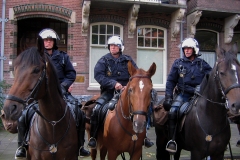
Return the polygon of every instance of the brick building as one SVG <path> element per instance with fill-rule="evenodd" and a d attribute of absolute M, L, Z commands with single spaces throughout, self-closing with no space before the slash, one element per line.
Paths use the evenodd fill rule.
<path fill-rule="evenodd" d="M 0 11 L 5 11 L 5 17 L 8 21 L 5 24 L 5 30 L 1 30 L 4 36 L 4 50 L 1 54 L 1 59 L 0 78 L 5 80 L 9 83 L 13 83 L 13 61 L 19 51 L 19 41 L 23 34 L 27 35 L 29 44 L 34 45 L 36 41 L 37 34 L 44 28 L 52 28 L 57 32 L 61 39 L 58 43 L 60 50 L 66 51 L 70 56 L 72 62 L 77 72 L 77 77 L 74 83 L 75 87 L 73 91 L 73 95 L 93 95 L 99 93 L 99 86 L 93 77 L 93 69 L 96 62 L 100 57 L 108 52 L 106 45 L 108 37 L 112 35 L 120 35 L 124 41 L 125 47 L 124 54 L 131 55 L 139 67 L 146 69 L 154 62 L 157 64 L 157 73 L 152 77 L 154 87 L 160 94 L 164 95 L 165 86 L 167 75 L 174 60 L 183 55 L 178 47 L 182 40 L 187 37 L 195 37 L 199 42 L 200 50 L 203 58 L 213 66 L 216 58 L 214 52 L 217 43 L 221 46 L 230 44 L 237 41 L 240 47 L 240 1 L 238 0 L 143 0 L 41 0 L 14 0 L 8 1 L 4 0 L 0 2 L 2 7 Z"/>

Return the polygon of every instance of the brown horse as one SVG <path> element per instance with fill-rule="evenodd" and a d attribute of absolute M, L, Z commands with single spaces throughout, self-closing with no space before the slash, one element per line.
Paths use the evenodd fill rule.
<path fill-rule="evenodd" d="M 30 130 L 30 136 L 27 159 L 32 160 L 40 159 L 77 160 L 78 154 L 78 139 L 75 120 L 74 120 L 70 110 L 63 98 L 55 69 L 49 57 L 44 53 L 43 40 L 38 36 L 38 48 L 32 47 L 19 54 L 16 59 L 14 65 L 14 77 L 15 75 L 14 83 L 11 87 L 3 108 L 3 117 L 5 121 L 13 122 L 17 121 L 25 107 L 34 100 L 38 101 L 39 107 L 39 113 L 34 115 Z M 9 125 L 5 128 L 10 131 L 15 129 L 10 129 L 15 125 Z"/>
<path fill-rule="evenodd" d="M 147 72 L 142 69 L 135 69 L 131 62 L 128 62 L 128 70 L 131 76 L 129 81 L 126 87 L 120 95 L 118 103 L 113 111 L 108 111 L 104 125 L 104 127 L 100 129 L 98 136 L 98 145 L 101 149 L 100 155 L 102 160 L 108 152 L 108 159 L 113 160 L 117 159 L 118 155 L 124 152 L 128 152 L 130 156 L 130 159 L 136 160 L 140 159 L 142 152 L 142 147 L 146 134 L 146 119 L 148 108 L 150 105 L 152 98 L 151 99 L 152 83 L 151 78 L 154 74 L 156 70 L 156 65 L 154 62 L 151 66 Z"/>
<path fill-rule="evenodd" d="M 227 115 L 228 110 L 233 115 L 240 115 L 240 65 L 237 59 L 237 48 L 236 43 L 228 52 L 218 47 L 216 50 L 217 61 L 213 69 L 209 75 L 205 76 L 204 80 L 202 81 L 200 91 L 190 105 L 190 110 L 185 116 L 185 122 L 182 126 L 179 122 L 179 131 L 176 138 L 177 146 L 177 152 L 174 157 L 175 160 L 179 159 L 181 150 L 184 149 L 191 152 L 191 160 L 201 160 L 209 155 L 212 160 L 222 160 L 224 156 L 224 152 L 231 136 L 229 123 Z M 157 149 L 157 160 L 169 160 L 170 158 L 165 149 L 168 140 L 167 127 L 155 124 L 155 129 L 157 137 L 156 141 Z"/>
<path fill-rule="evenodd" d="M 88 141 L 90 138 L 90 127 L 91 129 L 90 119 L 93 111 L 93 107 L 94 108 L 96 104 L 96 100 L 100 97 L 100 95 L 96 95 L 94 96 L 89 100 L 85 102 L 82 102 L 82 106 L 81 110 L 84 112 L 86 117 L 85 118 L 85 129 L 88 135 Z M 97 151 L 96 149 L 91 149 L 91 155 L 92 159 L 96 159 Z"/>

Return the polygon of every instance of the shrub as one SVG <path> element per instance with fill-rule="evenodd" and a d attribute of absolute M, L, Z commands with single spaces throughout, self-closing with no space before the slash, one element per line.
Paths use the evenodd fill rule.
<path fill-rule="evenodd" d="M 0 110 L 2 110 L 5 98 L 5 96 L 4 91 L 5 91 L 9 88 L 10 88 L 11 85 L 6 83 L 6 81 L 2 80 L 4 81 L 0 81 Z M 0 118 L 0 127 L 4 126 L 2 125 L 2 121 Z"/>

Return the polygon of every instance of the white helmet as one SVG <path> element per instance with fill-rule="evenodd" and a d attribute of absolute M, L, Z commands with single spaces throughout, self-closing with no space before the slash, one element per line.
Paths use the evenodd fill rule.
<path fill-rule="evenodd" d="M 43 39 L 50 38 L 54 39 L 54 44 L 52 49 L 58 50 L 56 49 L 58 49 L 57 44 L 57 40 L 61 40 L 60 39 L 56 32 L 53 30 L 49 28 L 45 28 L 47 29 L 42 29 L 44 30 L 40 31 L 39 36 L 43 37 L 41 38 Z"/>
<path fill-rule="evenodd" d="M 196 40 L 193 38 L 187 38 L 183 40 L 182 45 L 182 49 L 183 51 L 185 47 L 190 47 L 194 49 L 196 55 L 199 56 L 200 56 L 199 53 L 199 46 L 197 40 Z"/>
<path fill-rule="evenodd" d="M 42 39 L 51 38 L 58 40 L 60 39 L 56 32 L 53 30 L 49 28 L 45 28 L 47 29 L 43 29 L 39 34 L 40 37 L 41 35 Z"/>
<path fill-rule="evenodd" d="M 124 48 L 124 45 L 122 39 L 121 40 L 120 36 L 111 36 L 108 40 L 108 48 L 110 51 L 110 44 L 114 44 L 118 46 L 120 48 L 120 52 L 123 52 Z"/>

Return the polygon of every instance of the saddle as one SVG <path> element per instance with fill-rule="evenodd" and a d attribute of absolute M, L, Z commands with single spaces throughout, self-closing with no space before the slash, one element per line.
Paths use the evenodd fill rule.
<path fill-rule="evenodd" d="M 197 95 L 194 95 L 189 102 L 186 102 L 182 104 L 178 111 L 178 116 L 179 128 L 179 132 L 181 131 L 183 126 L 185 122 L 185 119 L 190 110 L 192 109 L 193 105 L 196 101 L 198 97 Z"/>

